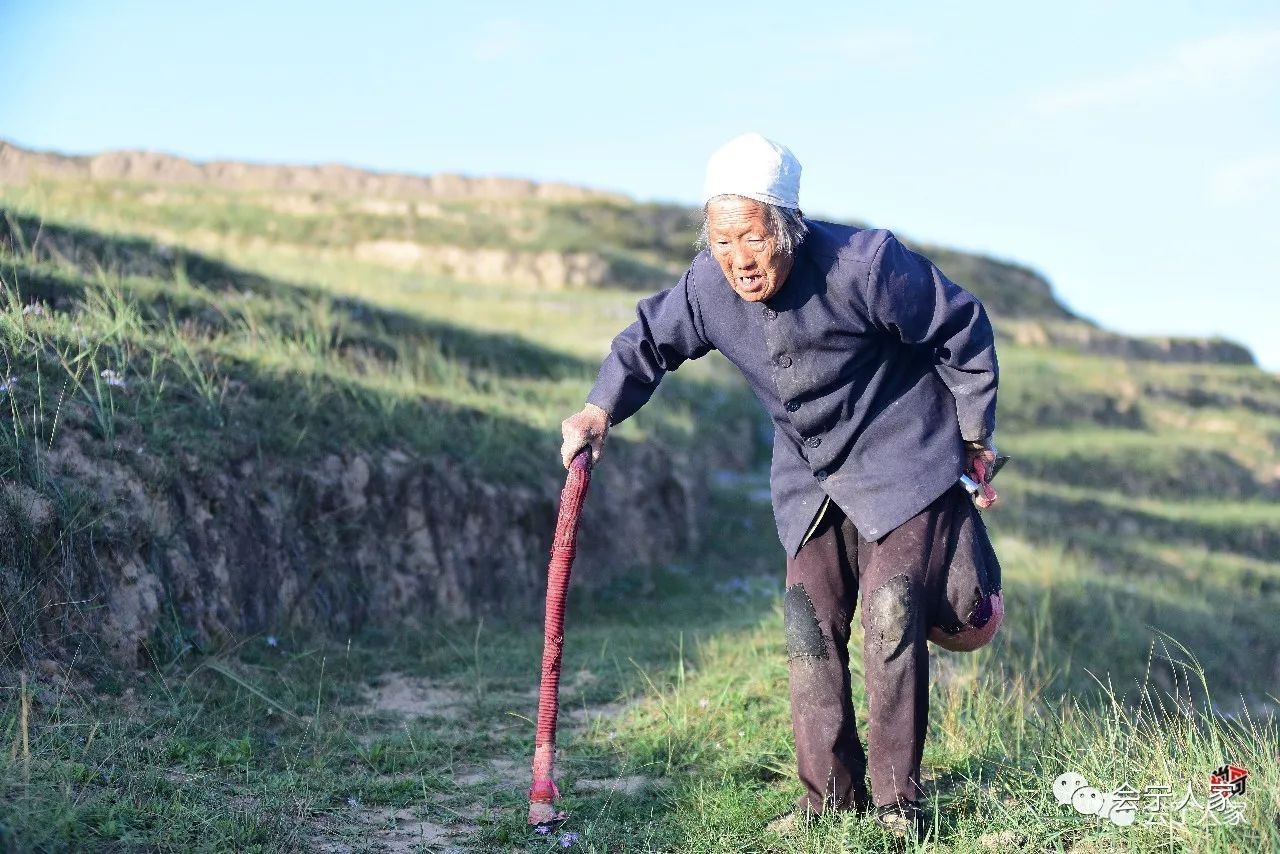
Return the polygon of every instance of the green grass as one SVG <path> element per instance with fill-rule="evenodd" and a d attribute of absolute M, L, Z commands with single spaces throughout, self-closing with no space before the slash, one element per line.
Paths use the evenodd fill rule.
<path fill-rule="evenodd" d="M 5 301 L 0 319 L 0 360 L 19 385 L 5 398 L 16 430 L 23 424 L 52 424 L 56 407 L 65 425 L 87 428 L 107 443 L 124 436 L 144 443 L 162 459 L 188 447 L 225 460 L 259 452 L 307 459 L 326 449 L 395 445 L 478 464 L 482 474 L 500 481 L 525 482 L 555 469 L 555 426 L 580 404 L 599 363 L 543 344 L 565 329 L 537 322 L 516 336 L 496 324 L 520 325 L 519 309 L 498 294 L 491 297 L 508 310 L 493 313 L 491 329 L 468 325 L 445 292 L 438 312 L 409 288 L 336 270 L 339 281 L 360 280 L 362 288 L 301 284 L 232 266 L 189 252 L 178 255 L 166 269 L 152 270 L 156 247 L 143 240 L 105 240 L 82 230 L 43 226 L 43 237 L 93 249 L 77 265 L 18 250 L 0 259 Z M 692 409 L 721 423 L 753 418 L 739 396 L 718 390 L 724 371 L 694 366 L 661 391 L 667 405 L 619 430 L 622 439 L 657 435 L 678 446 L 688 446 Z M 32 218 L 9 216 L 29 242 L 42 230 Z M 115 391 L 102 382 L 102 370 L 117 371 L 127 388 Z M 140 256 L 151 275 L 128 274 Z M 614 296 L 607 305 L 610 315 L 625 298 Z M 584 336 L 599 354 L 600 335 Z M 19 440 L 5 447 L 11 457 L 20 451 Z M 543 312 L 563 317 L 565 311 L 544 305 Z M 99 268 L 104 258 L 119 266 Z"/>

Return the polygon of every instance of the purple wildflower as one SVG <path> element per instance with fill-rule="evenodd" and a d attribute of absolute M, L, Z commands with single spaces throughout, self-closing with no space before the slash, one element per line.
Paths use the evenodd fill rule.
<path fill-rule="evenodd" d="M 106 381 L 109 386 L 124 388 L 127 386 L 122 377 L 116 372 L 110 369 L 104 369 L 99 375 Z"/>
<path fill-rule="evenodd" d="M 566 832 L 560 836 L 559 843 L 562 848 L 568 848 L 578 841 L 579 834 L 575 832 Z"/>

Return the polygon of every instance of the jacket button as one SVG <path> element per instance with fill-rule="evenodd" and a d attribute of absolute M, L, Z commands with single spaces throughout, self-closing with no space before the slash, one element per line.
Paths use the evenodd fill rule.
<path fill-rule="evenodd" d="M 825 469 L 821 469 L 816 472 L 816 478 L 820 481 L 825 481 L 829 475 Z"/>
<path fill-rule="evenodd" d="M 792 364 L 792 359 L 787 355 L 782 355 L 777 359 L 777 363 L 779 367 L 784 368 L 789 368 Z"/>
<path fill-rule="evenodd" d="M 796 412 L 800 408 L 800 404 L 796 401 L 790 401 L 785 405 L 785 409 L 789 412 Z"/>
<path fill-rule="evenodd" d="M 810 448 L 816 448 L 820 445 L 821 441 L 820 437 L 816 436 L 810 436 L 804 440 L 805 445 Z"/>
<path fill-rule="evenodd" d="M 777 312 L 771 308 L 766 307 L 763 311 L 763 315 L 766 319 L 771 320 L 775 319 L 777 316 Z"/>

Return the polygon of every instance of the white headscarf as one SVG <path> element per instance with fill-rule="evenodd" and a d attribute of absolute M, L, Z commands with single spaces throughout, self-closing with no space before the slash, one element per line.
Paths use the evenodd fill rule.
<path fill-rule="evenodd" d="M 801 165 L 786 147 L 767 139 L 758 133 L 752 132 L 735 138 L 718 149 L 708 160 L 703 197 L 705 203 L 715 196 L 728 194 L 737 195 L 792 209 L 799 209 L 798 197 Z"/>

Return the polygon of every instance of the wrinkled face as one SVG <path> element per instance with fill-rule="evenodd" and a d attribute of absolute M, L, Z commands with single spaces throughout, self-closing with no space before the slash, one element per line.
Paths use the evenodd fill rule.
<path fill-rule="evenodd" d="M 735 197 L 715 198 L 707 206 L 708 237 L 711 252 L 734 291 L 744 300 L 754 302 L 770 299 L 782 287 L 791 269 L 792 259 L 778 251 L 764 206 L 754 200 Z"/>

